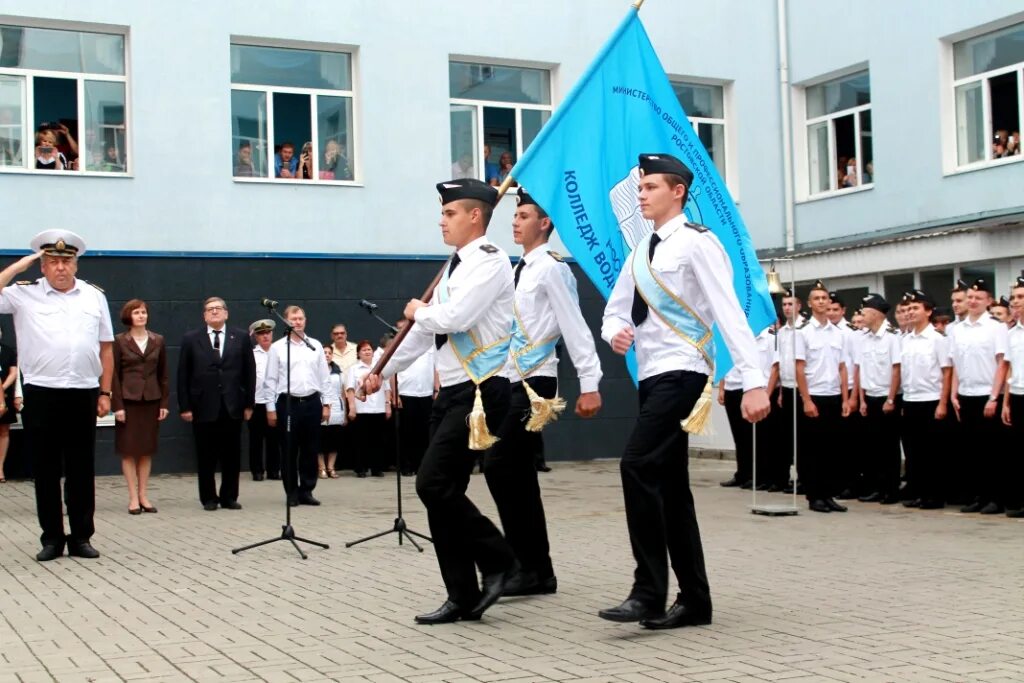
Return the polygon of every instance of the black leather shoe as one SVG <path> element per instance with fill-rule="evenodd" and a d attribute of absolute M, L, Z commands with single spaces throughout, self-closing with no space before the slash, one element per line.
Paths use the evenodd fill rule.
<path fill-rule="evenodd" d="M 365 478 L 367 477 L 367 473 L 365 472 L 357 472 L 356 474 L 357 478 Z"/>
<path fill-rule="evenodd" d="M 1019 509 L 1015 510 L 1007 510 L 1005 514 L 1009 518 L 1024 518 L 1024 509 Z"/>
<path fill-rule="evenodd" d="M 214 501 L 212 502 L 208 502 L 203 505 L 204 510 L 209 511 L 214 511 L 218 509 L 218 503 Z"/>
<path fill-rule="evenodd" d="M 321 505 L 321 502 L 317 499 L 310 493 L 300 493 L 297 498 L 298 503 L 302 505 L 317 506 Z"/>
<path fill-rule="evenodd" d="M 711 610 L 697 611 L 689 610 L 677 600 L 669 609 L 663 617 L 644 619 L 639 622 L 643 628 L 654 630 L 672 629 L 686 626 L 705 625 L 712 623 Z"/>
<path fill-rule="evenodd" d="M 557 579 L 553 576 L 540 580 L 535 572 L 516 572 L 506 583 L 502 595 L 506 597 L 513 597 L 552 594 L 557 593 Z"/>
<path fill-rule="evenodd" d="M 966 505 L 960 509 L 960 513 L 973 513 L 980 512 L 983 507 L 983 503 L 976 501 L 967 505 Z"/>
<path fill-rule="evenodd" d="M 767 492 L 771 489 L 771 484 L 764 482 L 756 484 L 755 490 Z"/>
<path fill-rule="evenodd" d="M 280 473 L 276 472 L 272 472 L 274 473 L 267 473 L 266 477 L 268 481 L 269 480 L 280 480 L 281 478 Z"/>
<path fill-rule="evenodd" d="M 988 502 L 979 512 L 984 515 L 998 514 L 1002 514 L 1004 510 L 1003 506 L 995 502 Z"/>
<path fill-rule="evenodd" d="M 503 571 L 490 574 L 483 577 L 481 583 L 481 597 L 477 603 L 470 611 L 468 615 L 477 619 L 502 596 L 506 581 L 507 571 Z"/>
<path fill-rule="evenodd" d="M 297 498 L 293 496 L 288 496 L 287 503 L 288 507 L 296 507 L 300 504 Z"/>
<path fill-rule="evenodd" d="M 915 498 L 915 499 L 903 501 L 903 506 L 907 508 L 917 508 L 921 506 L 922 500 L 919 498 Z"/>
<path fill-rule="evenodd" d="M 726 481 L 720 482 L 720 486 L 729 488 L 730 487 L 738 487 L 743 483 L 734 476 Z"/>
<path fill-rule="evenodd" d="M 86 541 L 87 542 L 75 543 L 68 543 L 68 556 L 77 557 L 87 559 L 95 559 L 100 557 L 100 553 L 92 547 L 90 543 Z"/>
<path fill-rule="evenodd" d="M 242 505 L 236 501 L 224 502 L 219 503 L 222 508 L 234 510 L 242 510 Z"/>
<path fill-rule="evenodd" d="M 923 499 L 920 504 L 919 508 L 923 510 L 943 509 L 945 505 L 944 501 L 940 500 L 927 499 Z"/>
<path fill-rule="evenodd" d="M 252 476 L 253 481 L 263 481 L 265 477 L 264 478 L 264 474 L 260 473 L 253 473 Z"/>
<path fill-rule="evenodd" d="M 371 471 L 371 475 L 374 477 L 385 477 L 384 472 L 379 470 Z"/>
<path fill-rule="evenodd" d="M 832 512 L 832 508 L 822 499 L 817 499 L 819 500 L 814 500 L 809 503 L 809 509 L 812 511 L 824 513 L 828 513 Z"/>
<path fill-rule="evenodd" d="M 434 611 L 429 613 L 415 616 L 414 621 L 419 624 L 426 625 L 453 623 L 460 620 L 479 620 L 478 616 L 475 617 L 464 612 L 456 603 L 448 600 L 441 607 Z"/>
<path fill-rule="evenodd" d="M 536 471 L 543 473 L 547 473 L 551 471 L 551 469 L 548 465 L 544 464 L 541 464 L 536 467 Z"/>
<path fill-rule="evenodd" d="M 876 491 L 864 496 L 859 497 L 857 500 L 860 502 L 868 503 L 881 502 L 885 496 L 880 492 Z"/>
<path fill-rule="evenodd" d="M 659 618 L 665 615 L 663 610 L 651 607 L 646 605 L 639 600 L 632 598 L 628 598 L 622 603 L 616 607 L 600 610 L 597 615 L 603 619 L 620 623 L 637 622 L 642 620 Z"/>
<path fill-rule="evenodd" d="M 852 489 L 847 488 L 842 491 L 836 498 L 843 500 L 851 500 L 857 498 L 856 492 Z"/>
<path fill-rule="evenodd" d="M 52 561 L 62 556 L 64 552 L 64 547 L 61 545 L 45 544 L 36 556 L 37 561 L 41 562 Z"/>
<path fill-rule="evenodd" d="M 751 490 L 753 486 L 753 484 L 752 480 L 745 480 L 740 486 L 741 489 L 746 490 Z"/>
<path fill-rule="evenodd" d="M 837 502 L 832 498 L 826 498 L 824 501 L 829 508 L 833 511 L 838 512 L 847 512 L 848 508 L 842 505 Z"/>
<path fill-rule="evenodd" d="M 887 494 L 879 501 L 883 505 L 892 505 L 901 502 L 901 500 L 898 494 Z"/>
<path fill-rule="evenodd" d="M 774 483 L 769 485 L 766 491 L 774 493 L 783 492 L 787 486 L 784 484 L 780 484 Z"/>

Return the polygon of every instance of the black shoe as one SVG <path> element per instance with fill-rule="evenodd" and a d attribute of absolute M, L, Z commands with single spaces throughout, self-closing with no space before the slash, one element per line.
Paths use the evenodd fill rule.
<path fill-rule="evenodd" d="M 883 505 L 892 505 L 901 502 L 901 500 L 898 494 L 886 494 L 879 502 Z"/>
<path fill-rule="evenodd" d="M 212 501 L 204 504 L 203 505 L 204 510 L 209 511 L 214 511 L 218 509 L 218 504 L 216 501 Z"/>
<path fill-rule="evenodd" d="M 720 486 L 729 488 L 730 487 L 738 487 L 743 483 L 734 476 L 726 481 L 720 482 Z"/>
<path fill-rule="evenodd" d="M 916 499 L 902 501 L 903 506 L 907 508 L 917 508 L 921 506 L 922 502 L 921 498 L 914 498 Z"/>
<path fill-rule="evenodd" d="M 881 492 L 876 491 L 867 495 L 859 497 L 857 500 L 860 502 L 868 503 L 881 502 L 885 498 Z"/>
<path fill-rule="evenodd" d="M 792 485 L 791 484 L 787 484 L 787 485 L 781 488 L 779 492 L 786 494 L 792 494 L 794 493 L 794 489 Z"/>
<path fill-rule="evenodd" d="M 281 478 L 280 473 L 278 472 L 268 472 L 266 476 L 267 481 L 268 480 L 280 480 Z"/>
<path fill-rule="evenodd" d="M 242 510 L 242 505 L 236 501 L 224 502 L 219 503 L 222 508 L 234 510 Z"/>
<path fill-rule="evenodd" d="M 321 505 L 321 502 L 317 499 L 310 493 L 300 493 L 297 498 L 298 503 L 302 505 L 317 506 Z"/>
<path fill-rule="evenodd" d="M 786 484 L 780 484 L 774 483 L 769 485 L 766 491 L 774 493 L 783 492 L 786 488 Z"/>
<path fill-rule="evenodd" d="M 980 501 L 976 501 L 961 508 L 960 511 L 962 513 L 974 513 L 979 512 L 983 509 L 983 505 Z"/>
<path fill-rule="evenodd" d="M 653 630 L 659 630 L 698 625 L 706 625 L 712 623 L 711 610 L 694 611 L 688 609 L 677 600 L 662 617 L 645 619 L 640 621 L 640 626 Z"/>
<path fill-rule="evenodd" d="M 828 513 L 832 512 L 832 508 L 822 499 L 818 499 L 809 502 L 809 510 L 817 512 Z"/>
<path fill-rule="evenodd" d="M 536 471 L 543 473 L 547 473 L 551 471 L 551 468 L 545 463 L 541 463 L 536 466 Z M 481 470 L 482 472 L 482 467 Z"/>
<path fill-rule="evenodd" d="M 837 502 L 832 498 L 827 498 L 823 500 L 829 508 L 833 511 L 838 512 L 847 512 L 848 508 L 842 505 Z"/>
<path fill-rule="evenodd" d="M 857 494 L 853 489 L 847 488 L 842 491 L 836 498 L 843 500 L 851 500 L 857 498 Z"/>
<path fill-rule="evenodd" d="M 664 615 L 664 611 L 644 604 L 640 600 L 632 598 L 628 598 L 622 603 L 616 607 L 600 610 L 597 615 L 603 619 L 620 623 L 637 622 L 643 620 L 660 618 Z"/>
<path fill-rule="evenodd" d="M 419 624 L 426 625 L 453 623 L 460 620 L 465 620 L 470 621 L 479 620 L 479 616 L 474 616 L 466 613 L 454 602 L 448 600 L 439 608 L 433 612 L 415 616 L 414 621 Z"/>
<path fill-rule="evenodd" d="M 67 550 L 69 556 L 77 557 L 87 559 L 95 559 L 100 557 L 100 553 L 94 549 L 88 541 L 78 543 L 69 542 Z"/>
<path fill-rule="evenodd" d="M 771 485 L 767 483 L 758 483 L 754 490 L 766 492 L 771 489 Z"/>
<path fill-rule="evenodd" d="M 384 472 L 379 470 L 375 470 L 377 471 L 372 471 L 371 474 L 374 477 L 384 477 Z"/>
<path fill-rule="evenodd" d="M 1007 510 L 1005 514 L 1009 518 L 1024 518 L 1024 509 L 1019 509 L 1015 510 Z"/>
<path fill-rule="evenodd" d="M 980 510 L 980 514 L 986 515 L 997 514 L 1002 514 L 1004 510 L 1003 506 L 995 502 L 990 502 Z"/>
<path fill-rule="evenodd" d="M 253 481 L 263 481 L 265 478 L 264 474 L 260 473 L 253 473 L 252 476 Z"/>
<path fill-rule="evenodd" d="M 913 488 L 909 486 L 904 486 L 899 490 L 898 495 L 901 501 L 915 500 L 919 498 Z"/>
<path fill-rule="evenodd" d="M 753 484 L 752 480 L 746 480 L 738 487 L 744 490 L 748 490 L 752 489 L 753 485 Z"/>
<path fill-rule="evenodd" d="M 477 620 L 482 616 L 484 612 L 496 602 L 502 596 L 504 589 L 508 572 L 507 570 L 490 574 L 483 577 L 481 583 L 481 597 L 477 603 L 467 615 Z"/>
<path fill-rule="evenodd" d="M 933 499 L 923 499 L 918 507 L 923 510 L 942 509 L 946 506 L 943 500 Z"/>
<path fill-rule="evenodd" d="M 365 472 L 356 472 L 357 479 L 358 478 L 365 478 L 367 477 L 367 473 Z"/>
<path fill-rule="evenodd" d="M 63 545 L 51 544 L 45 544 L 36 556 L 37 561 L 41 562 L 52 561 L 62 556 L 64 552 L 64 548 Z"/>
<path fill-rule="evenodd" d="M 410 470 L 401 470 L 401 475 L 405 477 L 410 477 L 415 476 L 415 472 L 414 472 Z"/>
<path fill-rule="evenodd" d="M 506 597 L 513 597 L 552 594 L 557 593 L 557 579 L 553 576 L 540 580 L 535 572 L 529 571 L 522 571 L 514 574 L 506 583 L 502 595 Z"/>
<path fill-rule="evenodd" d="M 288 507 L 297 507 L 299 504 L 297 497 L 293 496 L 287 496 L 287 503 Z"/>

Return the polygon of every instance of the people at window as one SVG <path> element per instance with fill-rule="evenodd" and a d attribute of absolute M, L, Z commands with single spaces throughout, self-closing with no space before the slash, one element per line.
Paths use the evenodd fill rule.
<path fill-rule="evenodd" d="M 1010 149 L 1010 137 L 1009 132 L 1005 129 L 1000 129 L 995 132 L 992 147 L 992 156 L 994 159 L 1012 156 L 1014 152 Z"/>
<path fill-rule="evenodd" d="M 43 170 L 68 170 L 67 160 L 63 154 L 58 150 L 56 134 L 51 130 L 48 129 L 37 132 L 35 138 L 35 151 L 36 161 L 35 168 Z"/>
<path fill-rule="evenodd" d="M 483 158 L 485 173 L 485 181 L 492 186 L 496 186 L 500 185 L 498 178 L 499 175 L 498 164 L 488 161 L 491 153 L 491 148 L 489 144 L 485 144 L 483 150 Z"/>
<path fill-rule="evenodd" d="M 503 152 L 499 158 L 498 171 L 498 183 L 499 185 L 505 181 L 514 166 L 514 161 L 511 152 Z"/>
<path fill-rule="evenodd" d="M 7 137 L 4 133 L 16 127 L 18 122 L 10 109 L 0 109 L 0 166 L 22 166 L 22 145 L 19 132 L 18 137 Z"/>
<path fill-rule="evenodd" d="M 841 169 L 843 173 L 842 179 L 840 185 L 841 188 L 853 187 L 858 185 L 857 170 L 857 161 L 855 157 L 850 157 L 847 161 L 845 168 Z"/>
<path fill-rule="evenodd" d="M 125 166 L 119 155 L 117 147 L 112 144 L 106 146 L 105 153 L 101 169 L 106 172 L 125 172 Z"/>
<path fill-rule="evenodd" d="M 466 178 L 472 178 L 476 176 L 472 156 L 469 152 L 465 152 L 452 165 L 452 177 L 457 179 Z"/>
<path fill-rule="evenodd" d="M 1020 155 L 1021 153 L 1021 146 L 1020 131 L 1013 131 L 1013 133 L 1009 136 L 1007 144 L 1007 156 Z"/>
<path fill-rule="evenodd" d="M 280 150 L 275 156 L 275 178 L 297 178 L 299 160 L 295 155 L 295 151 L 294 144 L 290 142 L 284 142 L 281 146 Z"/>
<path fill-rule="evenodd" d="M 324 156 L 319 172 L 319 178 L 322 180 L 353 180 L 353 175 L 348 160 L 341 152 L 341 145 L 334 139 L 326 141 Z"/>
<path fill-rule="evenodd" d="M 45 129 L 53 132 L 57 149 L 64 156 L 65 162 L 65 167 L 70 170 L 78 170 L 78 166 L 79 150 L 77 142 L 67 126 L 60 122 L 53 122 L 51 123 L 43 123 L 39 129 L 41 131 Z"/>
<path fill-rule="evenodd" d="M 312 179 L 313 175 L 313 149 L 312 142 L 307 141 L 303 146 L 299 159 L 299 166 L 296 178 L 307 180 Z"/>
<path fill-rule="evenodd" d="M 234 177 L 252 177 L 256 176 L 255 170 L 252 161 L 252 147 L 250 141 L 242 141 L 239 146 L 233 173 Z"/>

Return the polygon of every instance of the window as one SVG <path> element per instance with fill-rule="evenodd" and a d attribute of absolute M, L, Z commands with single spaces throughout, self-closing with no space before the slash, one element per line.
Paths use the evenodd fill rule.
<path fill-rule="evenodd" d="M 235 44 L 231 44 L 231 83 L 232 175 L 236 178 L 273 178 L 317 183 L 350 182 L 356 179 L 356 152 L 353 113 L 352 57 L 350 53 Z"/>
<path fill-rule="evenodd" d="M 956 131 L 957 165 L 962 166 L 1004 159 L 1022 159 L 1020 143 L 1021 113 L 1024 108 L 1024 23 L 953 44 L 954 79 L 953 83 Z"/>
<path fill-rule="evenodd" d="M 899 302 L 905 293 L 914 289 L 915 276 L 913 272 L 902 272 L 900 273 L 887 274 L 883 276 L 883 295 L 889 301 L 892 306 Z"/>
<path fill-rule="evenodd" d="M 847 190 L 855 187 L 874 184 L 874 176 L 869 73 L 865 71 L 805 88 L 809 191 L 811 195 Z"/>
<path fill-rule="evenodd" d="M 125 64 L 125 35 L 116 34 L 0 25 L 0 171 L 32 169 L 82 173 L 125 174 L 128 169 L 127 112 L 127 84 Z"/>
<path fill-rule="evenodd" d="M 726 179 L 726 149 L 724 87 L 720 85 L 709 85 L 672 81 L 671 85 L 691 125 L 707 151 L 722 178 Z"/>
<path fill-rule="evenodd" d="M 949 303 L 949 295 L 955 284 L 954 272 L 952 268 L 944 268 L 946 269 L 923 271 L 919 272 L 920 289 L 929 294 L 936 302 L 939 307 L 948 307 Z"/>
<path fill-rule="evenodd" d="M 550 71 L 542 69 L 502 66 L 452 61 L 449 65 L 450 91 L 451 173 L 453 178 L 474 177 L 496 185 L 500 184 L 516 162 L 532 142 L 551 115 Z"/>

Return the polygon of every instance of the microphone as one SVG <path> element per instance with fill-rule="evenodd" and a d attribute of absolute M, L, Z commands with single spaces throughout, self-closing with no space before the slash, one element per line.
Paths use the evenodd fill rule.
<path fill-rule="evenodd" d="M 359 306 L 369 311 L 373 311 L 377 309 L 378 305 L 367 300 L 364 299 L 359 302 Z"/>
<path fill-rule="evenodd" d="M 277 307 L 278 301 L 267 298 L 263 298 L 259 301 L 261 305 L 269 309 L 273 309 Z"/>

